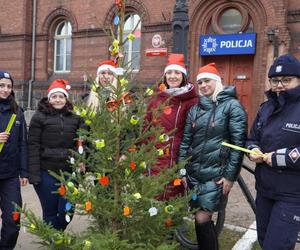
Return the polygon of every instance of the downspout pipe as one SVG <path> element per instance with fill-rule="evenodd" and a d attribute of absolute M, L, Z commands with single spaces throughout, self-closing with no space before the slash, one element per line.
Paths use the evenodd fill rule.
<path fill-rule="evenodd" d="M 28 100 L 27 105 L 28 103 L 27 110 L 31 110 L 32 106 L 32 85 L 35 79 L 35 62 L 36 44 L 36 0 L 33 0 L 32 21 L 32 44 L 31 63 L 31 76 L 29 81 L 28 92 Z"/>

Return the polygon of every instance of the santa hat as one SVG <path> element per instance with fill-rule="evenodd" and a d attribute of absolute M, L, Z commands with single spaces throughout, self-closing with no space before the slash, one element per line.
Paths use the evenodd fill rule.
<path fill-rule="evenodd" d="M 50 84 L 50 85 L 48 89 L 48 100 L 52 94 L 56 92 L 60 92 L 62 93 L 68 98 L 69 95 L 67 91 L 71 89 L 71 86 L 70 86 L 68 81 L 62 79 L 58 79 L 54 81 Z"/>
<path fill-rule="evenodd" d="M 204 66 L 199 68 L 197 78 L 196 77 L 197 81 L 198 81 L 205 78 L 216 80 L 216 81 L 221 82 L 221 78 L 219 73 L 216 67 L 215 63 L 210 63 Z"/>
<path fill-rule="evenodd" d="M 167 65 L 164 70 L 164 74 L 169 70 L 177 70 L 181 72 L 186 75 L 187 75 L 187 71 L 185 67 L 184 59 L 184 55 L 182 54 L 170 54 L 168 58 L 168 62 Z"/>
<path fill-rule="evenodd" d="M 103 71 L 108 71 L 106 70 L 113 72 L 115 74 L 116 74 L 116 70 L 117 66 L 115 62 L 111 60 L 106 60 L 104 61 L 103 61 L 98 64 L 97 75 L 98 75 Z"/>

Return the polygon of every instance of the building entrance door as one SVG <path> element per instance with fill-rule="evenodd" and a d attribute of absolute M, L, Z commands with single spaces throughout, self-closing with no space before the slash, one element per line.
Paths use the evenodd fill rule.
<path fill-rule="evenodd" d="M 203 57 L 204 61 L 204 65 L 212 62 L 216 63 L 217 68 L 221 74 L 222 82 L 225 86 L 228 85 L 235 85 L 237 90 L 238 97 L 240 101 L 244 107 L 248 115 L 248 124 L 249 128 L 252 124 L 253 118 L 253 111 L 251 107 L 252 87 L 253 81 L 252 83 L 253 75 L 253 56 L 245 55 L 230 55 L 226 56 L 215 56 Z"/>

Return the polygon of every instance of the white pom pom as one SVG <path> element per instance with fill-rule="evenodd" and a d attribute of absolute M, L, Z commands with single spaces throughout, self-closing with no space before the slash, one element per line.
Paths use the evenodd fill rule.
<path fill-rule="evenodd" d="M 66 89 L 69 90 L 71 89 L 71 86 L 70 85 L 66 85 Z"/>

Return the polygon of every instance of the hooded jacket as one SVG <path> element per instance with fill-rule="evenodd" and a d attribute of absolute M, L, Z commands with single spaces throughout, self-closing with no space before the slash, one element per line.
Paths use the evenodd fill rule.
<path fill-rule="evenodd" d="M 186 167 L 188 184 L 198 196 L 194 206 L 209 211 L 218 211 L 221 207 L 222 187 L 214 183 L 222 177 L 224 177 L 231 182 L 236 180 L 240 170 L 243 154 L 239 151 L 225 149 L 221 147 L 222 140 L 240 146 L 244 146 L 247 128 L 247 120 L 245 111 L 237 99 L 236 94 L 235 87 L 227 87 L 220 92 L 216 98 L 217 102 L 214 102 L 209 98 L 201 96 L 199 103 L 191 108 L 188 114 L 183 136 L 179 152 L 179 161 L 190 159 Z"/>
<path fill-rule="evenodd" d="M 10 135 L 1 152 L 0 153 L 0 179 L 3 179 L 20 176 L 22 178 L 27 178 L 27 135 L 26 124 L 24 116 L 22 109 L 18 106 L 17 112 L 17 116 L 12 128 L 10 132 Z M 12 113 L 10 103 L 11 96 L 6 99 L 0 99 L 0 132 L 6 131 L 5 130 L 13 112 Z"/>
<path fill-rule="evenodd" d="M 265 163 L 259 163 L 255 169 L 256 185 L 256 189 L 263 195 L 273 199 L 291 202 L 300 203 L 300 115 L 300 86 L 295 88 L 281 92 L 279 96 L 270 90 L 266 92 L 268 100 L 262 104 L 254 121 L 247 142 L 247 146 L 251 149 L 257 147 L 264 153 L 274 152 L 272 156 L 272 167 Z"/>
<path fill-rule="evenodd" d="M 30 183 L 38 183 L 40 180 L 40 171 L 41 169 L 59 172 L 59 170 L 70 172 L 71 170 L 68 161 L 71 149 L 76 150 L 77 129 L 85 127 L 84 122 L 80 117 L 72 112 L 72 106 L 68 101 L 62 109 L 58 110 L 53 108 L 46 98 L 43 98 L 38 105 L 38 109 L 31 119 L 29 130 L 28 143 L 29 165 L 29 179 Z"/>

